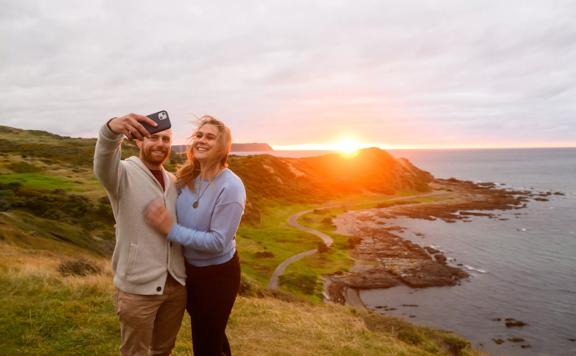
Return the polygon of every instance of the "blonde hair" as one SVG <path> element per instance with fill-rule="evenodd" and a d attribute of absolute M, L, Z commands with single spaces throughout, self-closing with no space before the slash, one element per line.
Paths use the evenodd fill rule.
<path fill-rule="evenodd" d="M 212 125 L 216 126 L 219 132 L 217 139 L 216 153 L 215 158 L 206 164 L 207 169 L 210 170 L 218 166 L 221 166 L 218 168 L 224 168 L 228 166 L 227 160 L 231 149 L 232 139 L 230 129 L 221 121 L 209 115 L 204 115 L 199 120 L 197 131 L 205 125 Z M 200 162 L 194 157 L 193 148 L 193 134 L 189 139 L 189 144 L 186 150 L 187 161 L 185 163 L 176 173 L 176 184 L 178 188 L 182 188 L 187 185 L 190 190 L 195 190 L 194 184 L 194 180 L 200 173 Z"/>

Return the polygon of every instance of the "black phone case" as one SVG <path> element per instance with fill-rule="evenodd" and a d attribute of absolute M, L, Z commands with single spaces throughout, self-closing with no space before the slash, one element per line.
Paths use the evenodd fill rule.
<path fill-rule="evenodd" d="M 159 125 L 154 127 L 145 123 L 141 124 L 146 128 L 148 132 L 152 134 L 172 128 L 171 127 L 171 123 L 167 111 L 163 110 L 146 116 L 151 119 Z"/>

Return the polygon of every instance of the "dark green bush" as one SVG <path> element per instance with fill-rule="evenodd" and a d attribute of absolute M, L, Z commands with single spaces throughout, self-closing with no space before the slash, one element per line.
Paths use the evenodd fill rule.
<path fill-rule="evenodd" d="M 7 167 L 11 170 L 16 173 L 31 173 L 38 172 L 42 170 L 42 168 L 26 162 L 15 162 L 7 165 Z"/>
<path fill-rule="evenodd" d="M 95 265 L 84 259 L 79 259 L 77 260 L 73 260 L 62 262 L 58 267 L 58 272 L 65 276 L 85 276 L 93 274 L 97 274 L 101 271 L 99 267 Z"/>

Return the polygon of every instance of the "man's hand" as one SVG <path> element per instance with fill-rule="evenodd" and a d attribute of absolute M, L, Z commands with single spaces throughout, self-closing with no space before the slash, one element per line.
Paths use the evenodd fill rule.
<path fill-rule="evenodd" d="M 137 139 L 141 140 L 144 137 L 149 137 L 150 133 L 146 129 L 140 122 L 144 122 L 152 126 L 157 126 L 157 124 L 151 119 L 145 116 L 137 114 L 132 113 L 119 117 L 113 118 L 108 122 L 108 126 L 113 132 L 118 134 L 123 133 L 128 139 Z"/>
<path fill-rule="evenodd" d="M 149 204 L 145 210 L 145 220 L 147 224 L 156 230 L 163 235 L 167 236 L 171 229 L 174 223 L 172 218 L 161 200 L 156 200 Z"/>

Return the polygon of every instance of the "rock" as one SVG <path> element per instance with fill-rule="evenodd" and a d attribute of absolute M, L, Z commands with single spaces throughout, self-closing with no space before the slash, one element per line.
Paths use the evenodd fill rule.
<path fill-rule="evenodd" d="M 522 337 L 518 337 L 514 336 L 515 337 L 509 337 L 507 340 L 514 343 L 517 343 L 525 341 Z"/>
<path fill-rule="evenodd" d="M 380 268 L 375 268 L 373 269 L 367 270 L 360 273 L 352 272 L 346 272 L 338 276 L 334 275 L 329 276 L 331 280 L 342 284 L 350 288 L 361 289 L 367 289 L 388 288 L 401 284 L 397 277 L 390 273 L 386 269 Z"/>
<path fill-rule="evenodd" d="M 506 317 L 505 322 L 506 327 L 510 328 L 515 327 L 525 327 L 523 326 L 529 325 L 528 324 L 522 321 L 516 320 L 512 318 L 507 318 Z"/>
<path fill-rule="evenodd" d="M 383 228 L 384 229 L 387 231 L 398 231 L 402 232 L 406 229 L 405 228 L 398 226 L 392 226 Z"/>
<path fill-rule="evenodd" d="M 482 213 L 465 211 L 461 211 L 460 214 L 460 215 L 469 216 L 488 217 L 492 218 L 495 217 L 495 214 L 487 213 Z"/>
<path fill-rule="evenodd" d="M 493 338 L 492 341 L 493 341 L 497 344 L 499 345 L 504 343 L 505 341 L 505 340 L 498 338 Z"/>
<path fill-rule="evenodd" d="M 408 268 L 398 275 L 399 279 L 407 285 L 414 288 L 420 288 L 438 286 L 444 286 L 455 285 L 459 279 L 470 277 L 469 274 L 462 270 L 451 266 L 443 265 L 433 261 L 420 261 L 411 268 Z"/>
<path fill-rule="evenodd" d="M 423 247 L 402 238 L 394 233 L 404 231 L 403 227 L 386 225 L 383 220 L 398 217 L 407 217 L 434 221 L 439 219 L 449 223 L 468 220 L 473 217 L 507 220 L 492 211 L 519 209 L 526 207 L 526 203 L 535 198 L 547 199 L 548 195 L 541 196 L 528 190 L 503 189 L 493 183 L 478 183 L 449 179 L 435 179 L 430 186 L 436 191 L 450 191 L 455 198 L 441 202 L 421 203 L 409 201 L 402 203 L 387 202 L 378 209 L 359 212 L 349 212 L 356 221 L 351 232 L 354 236 L 349 238 L 348 243 L 352 255 L 357 261 L 357 266 L 364 266 L 354 271 L 330 276 L 335 291 L 348 288 L 360 289 L 387 288 L 400 284 L 415 288 L 458 285 L 461 280 L 469 277 L 468 273 L 462 269 L 464 265 L 458 262 L 457 266 L 448 266 L 448 260 L 442 252 L 430 247 Z M 520 327 L 526 325 L 511 321 L 508 327 Z M 415 232 L 414 236 L 425 236 Z M 516 212 L 515 217 L 523 215 Z M 340 298 L 336 296 L 332 300 Z"/>
<path fill-rule="evenodd" d="M 435 254 L 437 255 L 434 255 L 436 262 L 440 263 L 441 264 L 445 265 L 447 261 L 447 259 L 444 255 L 440 254 Z"/>

